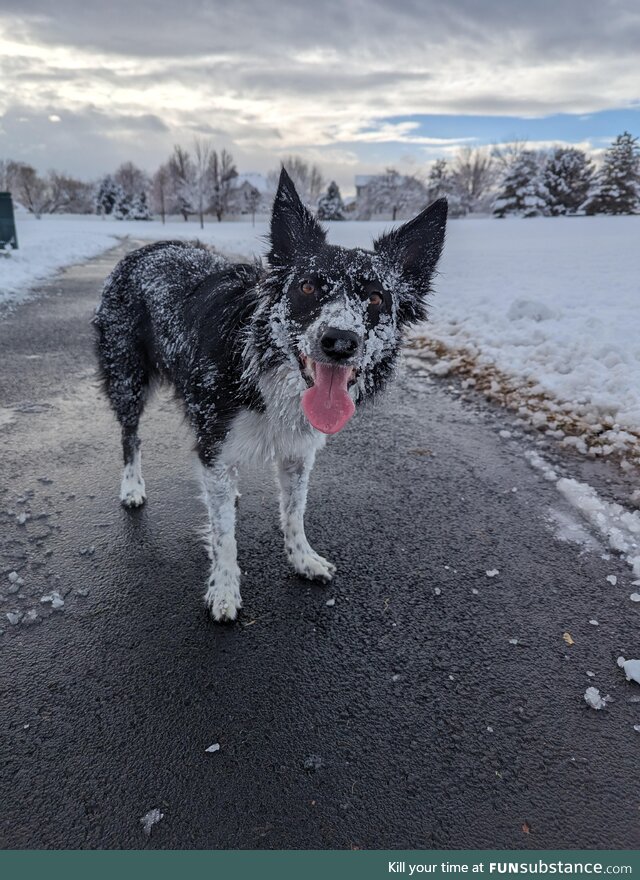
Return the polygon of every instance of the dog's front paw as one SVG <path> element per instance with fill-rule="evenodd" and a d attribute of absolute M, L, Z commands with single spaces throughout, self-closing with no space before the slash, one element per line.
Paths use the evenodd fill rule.
<path fill-rule="evenodd" d="M 129 508 L 136 508 L 141 506 L 145 503 L 146 495 L 144 491 L 144 487 L 127 490 L 127 492 L 121 493 L 120 499 L 123 506 Z"/>
<path fill-rule="evenodd" d="M 289 555 L 290 561 L 295 571 L 302 576 L 311 580 L 318 580 L 327 583 L 331 581 L 336 571 L 336 567 L 330 562 L 318 554 L 309 547 L 306 552 L 295 551 Z"/>
<path fill-rule="evenodd" d="M 205 603 L 213 619 L 218 622 L 234 621 L 242 604 L 239 586 L 239 572 L 231 572 L 227 570 L 216 570 L 211 573 L 208 582 L 208 586 L 205 596 Z"/>
<path fill-rule="evenodd" d="M 126 473 L 121 484 L 120 498 L 122 505 L 128 508 L 135 508 L 143 505 L 146 499 L 145 484 L 143 478 L 130 477 Z"/>

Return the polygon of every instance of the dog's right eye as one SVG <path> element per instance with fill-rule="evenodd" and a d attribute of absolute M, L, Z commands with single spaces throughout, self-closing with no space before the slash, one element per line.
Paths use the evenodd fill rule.
<path fill-rule="evenodd" d="M 313 282 L 309 279 L 305 279 L 305 280 L 301 282 L 300 288 L 302 292 L 306 295 L 310 295 L 314 293 L 316 288 Z"/>

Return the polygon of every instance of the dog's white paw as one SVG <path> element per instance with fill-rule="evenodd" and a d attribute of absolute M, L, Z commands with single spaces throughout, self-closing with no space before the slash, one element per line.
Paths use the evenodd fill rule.
<path fill-rule="evenodd" d="M 138 507 L 143 505 L 146 499 L 145 484 L 140 472 L 139 454 L 134 463 L 129 465 L 125 466 L 122 478 L 120 492 L 120 499 L 123 506 L 130 508 Z"/>
<path fill-rule="evenodd" d="M 302 576 L 311 580 L 319 580 L 327 583 L 331 581 L 336 571 L 336 567 L 330 562 L 318 554 L 309 547 L 306 551 L 295 551 L 289 555 L 290 562 L 295 571 Z"/>
<path fill-rule="evenodd" d="M 146 498 L 144 481 L 134 486 L 125 486 L 123 480 L 123 485 L 121 489 L 120 498 L 122 505 L 128 508 L 134 508 L 142 506 L 145 502 Z"/>
<path fill-rule="evenodd" d="M 211 573 L 208 583 L 208 588 L 205 595 L 205 603 L 213 619 L 218 622 L 234 621 L 242 604 L 239 586 L 239 571 L 233 572 L 226 570 L 216 570 Z"/>

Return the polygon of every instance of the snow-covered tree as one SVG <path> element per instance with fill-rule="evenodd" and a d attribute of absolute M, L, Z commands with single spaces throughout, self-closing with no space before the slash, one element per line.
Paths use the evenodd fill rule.
<path fill-rule="evenodd" d="M 465 214 L 480 211 L 489 211 L 491 207 L 492 193 L 496 177 L 494 162 L 491 152 L 485 149 L 465 147 L 458 151 L 448 176 L 450 193 L 453 201 L 459 204 L 461 213 Z"/>
<path fill-rule="evenodd" d="M 603 164 L 593 179 L 593 183 L 583 207 L 587 214 L 630 214 L 640 210 L 640 149 L 637 138 L 626 132 L 619 135 L 605 153 Z"/>
<path fill-rule="evenodd" d="M 131 162 L 124 162 L 118 168 L 114 174 L 115 181 L 129 197 L 133 201 L 137 194 L 148 191 L 150 183 L 148 175 L 141 169 Z"/>
<path fill-rule="evenodd" d="M 107 175 L 99 181 L 95 199 L 95 209 L 97 214 L 107 216 L 112 214 L 115 206 L 122 193 L 121 189 L 114 179 L 112 175 Z"/>
<path fill-rule="evenodd" d="M 456 191 L 455 184 L 452 178 L 452 174 L 446 159 L 440 158 L 435 161 L 431 167 L 427 180 L 427 190 L 429 203 L 443 197 L 447 199 L 449 216 L 456 217 L 464 215 L 465 211 L 460 195 Z"/>
<path fill-rule="evenodd" d="M 384 174 L 372 176 L 367 184 L 363 188 L 358 200 L 358 219 L 367 220 L 377 214 L 389 214 L 393 220 L 416 214 L 426 207 L 429 200 L 426 188 L 422 182 L 412 175 L 402 175 L 393 168 L 389 168 Z"/>
<path fill-rule="evenodd" d="M 220 223 L 229 209 L 233 181 L 238 175 L 232 156 L 227 150 L 222 149 L 219 154 L 216 150 L 212 150 L 208 163 L 207 174 L 210 189 L 209 208 L 216 216 Z"/>
<path fill-rule="evenodd" d="M 511 166 L 504 177 L 500 186 L 498 195 L 493 204 L 493 213 L 500 218 L 508 214 L 530 217 L 546 214 L 546 191 L 542 181 L 539 156 L 533 151 L 528 150 L 521 153 Z"/>
<path fill-rule="evenodd" d="M 318 204 L 317 216 L 320 221 L 340 221 L 345 220 L 344 205 L 338 185 L 333 180 L 329 185 L 326 193 L 319 199 Z"/>
<path fill-rule="evenodd" d="M 152 219 L 151 214 L 147 200 L 146 192 L 143 190 L 136 196 L 134 196 L 131 207 L 131 219 L 142 221 L 148 221 Z"/>
<path fill-rule="evenodd" d="M 133 198 L 120 187 L 118 196 L 111 215 L 117 220 L 133 219 L 132 213 L 133 205 Z"/>
<path fill-rule="evenodd" d="M 593 163 L 582 150 L 575 148 L 557 147 L 549 153 L 542 172 L 542 179 L 546 192 L 547 211 L 551 216 L 576 213 L 587 197 L 593 175 Z"/>
<path fill-rule="evenodd" d="M 282 159 L 282 165 L 290 176 L 303 203 L 311 208 L 315 207 L 325 185 L 325 180 L 320 169 L 316 164 L 308 162 L 300 156 L 290 155 Z M 280 172 L 280 168 L 268 173 L 268 180 L 271 190 L 275 193 L 277 189 Z"/>

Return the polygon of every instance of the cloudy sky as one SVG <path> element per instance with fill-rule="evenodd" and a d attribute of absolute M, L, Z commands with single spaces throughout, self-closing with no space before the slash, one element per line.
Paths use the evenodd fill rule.
<path fill-rule="evenodd" d="M 640 135 L 640 3 L 636 0 L 433 0 L 271 0 L 112 0 L 108 3 L 81 0 L 0 0 L 0 157 L 22 158 L 42 170 L 54 167 L 89 179 L 129 159 L 152 172 L 177 142 L 187 145 L 199 134 L 232 151 L 240 171 L 267 171 L 291 151 L 315 160 L 348 191 L 355 173 L 365 173 L 389 166 L 424 168 L 426 163 L 463 145 L 488 144 L 520 137 L 537 142 L 570 142 L 599 149 L 625 128 Z"/>

